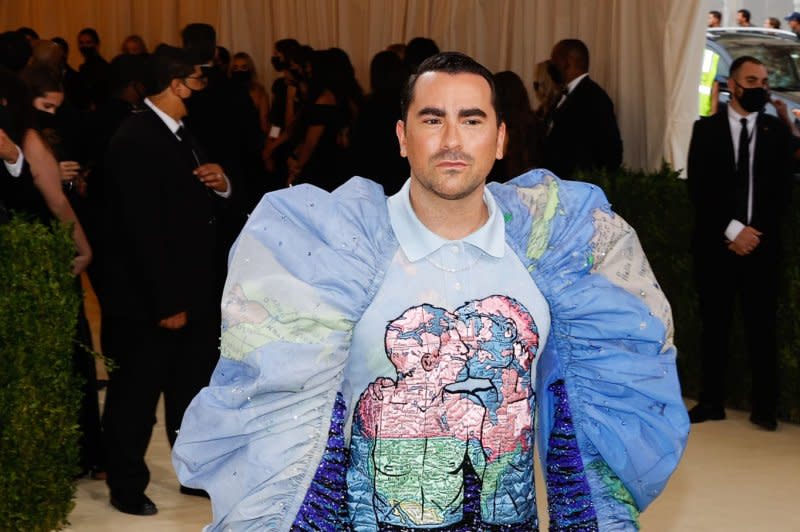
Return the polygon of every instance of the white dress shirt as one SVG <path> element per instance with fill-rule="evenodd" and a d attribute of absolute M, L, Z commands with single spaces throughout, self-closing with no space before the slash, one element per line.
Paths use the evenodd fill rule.
<path fill-rule="evenodd" d="M 758 114 L 757 112 L 749 113 L 747 116 L 741 115 L 734 110 L 732 106 L 728 105 L 728 117 L 732 140 L 735 163 L 738 163 L 739 138 L 741 133 L 742 126 L 740 120 L 746 117 L 749 139 L 749 160 L 748 183 L 747 216 L 747 220 L 743 221 L 735 219 L 730 221 L 724 233 L 726 238 L 731 241 L 735 239 L 744 227 L 749 224 L 752 217 L 753 199 L 753 175 L 754 153 L 756 138 L 756 121 Z"/>
<path fill-rule="evenodd" d="M 18 155 L 16 160 L 13 164 L 6 161 L 3 161 L 7 170 L 12 177 L 19 177 L 21 174 L 22 168 L 24 161 L 24 156 L 21 149 L 16 145 Z"/>

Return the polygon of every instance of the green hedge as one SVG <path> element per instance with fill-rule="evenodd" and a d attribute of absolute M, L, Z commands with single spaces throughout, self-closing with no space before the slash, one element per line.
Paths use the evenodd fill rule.
<path fill-rule="evenodd" d="M 665 165 L 659 172 L 652 173 L 623 170 L 610 174 L 600 172 L 578 176 L 583 180 L 593 182 L 604 189 L 615 211 L 624 217 L 636 230 L 658 279 L 672 306 L 675 323 L 675 342 L 678 349 L 678 368 L 684 395 L 693 398 L 698 396 L 700 384 L 700 323 L 690 250 L 690 236 L 693 215 L 688 196 L 687 181 L 678 178 L 677 173 Z M 792 203 L 785 221 L 783 234 L 784 254 L 781 270 L 781 285 L 778 314 L 778 348 L 780 387 L 779 418 L 795 422 L 800 422 L 800 310 L 800 185 L 794 184 Z M 743 334 L 740 326 L 741 314 L 737 308 L 728 374 L 728 407 L 748 410 L 750 389 L 749 367 Z"/>
<path fill-rule="evenodd" d="M 0 530 L 50 531 L 67 525 L 67 517 L 74 505 L 75 476 L 78 472 L 78 438 L 77 417 L 80 399 L 79 385 L 72 373 L 72 341 L 75 333 L 79 298 L 70 269 L 74 248 L 68 228 L 54 225 L 52 229 L 39 224 L 13 219 L 10 223 L 0 226 L 0 370 Z"/>

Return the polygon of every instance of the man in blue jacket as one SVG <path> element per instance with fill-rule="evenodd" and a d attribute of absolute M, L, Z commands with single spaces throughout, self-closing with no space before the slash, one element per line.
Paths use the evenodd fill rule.
<path fill-rule="evenodd" d="M 494 160 L 501 157 L 506 128 L 496 111 L 494 86 L 490 72 L 464 54 L 448 52 L 427 59 L 407 83 L 397 130 L 401 154 L 409 159 L 411 176 L 399 193 L 386 199 L 379 185 L 357 177 L 330 194 L 306 185 L 266 195 L 233 247 L 223 303 L 222 355 L 211 381 L 188 408 L 172 458 L 182 483 L 209 491 L 215 516 L 208 530 L 347 530 L 528 531 L 538 529 L 533 472 L 535 434 L 545 470 L 551 528 L 584 530 L 636 530 L 638 514 L 660 493 L 683 452 L 689 425 L 676 374 L 670 310 L 631 227 L 613 213 L 601 191 L 591 184 L 562 181 L 546 170 L 534 170 L 505 185 L 484 185 Z M 430 505 L 430 479 L 435 475 L 465 488 L 445 506 Z M 426 442 L 425 452 L 414 456 L 415 443 Z M 414 364 L 392 365 L 407 356 L 413 356 Z"/>

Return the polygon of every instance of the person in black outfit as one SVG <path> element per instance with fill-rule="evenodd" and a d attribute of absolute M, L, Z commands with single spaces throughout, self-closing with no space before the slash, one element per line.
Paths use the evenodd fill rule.
<path fill-rule="evenodd" d="M 702 388 L 699 403 L 688 412 L 692 423 L 724 419 L 725 381 L 733 308 L 737 296 L 741 297 L 746 341 L 752 378 L 752 422 L 768 430 L 776 430 L 777 384 L 775 335 L 779 271 L 778 267 L 781 219 L 790 197 L 792 138 L 787 126 L 778 119 L 761 111 L 768 100 L 766 67 L 756 58 L 744 56 L 732 62 L 728 84 L 732 98 L 727 109 L 697 121 L 693 130 L 688 159 L 688 183 L 695 214 L 695 224 L 692 245 L 702 324 Z"/>
<path fill-rule="evenodd" d="M 393 51 L 383 51 L 376 54 L 371 61 L 370 70 L 371 93 L 367 97 L 354 126 L 352 147 L 355 175 L 369 178 L 383 185 L 384 191 L 388 196 L 398 192 L 410 175 L 408 160 L 400 155 L 400 149 L 395 130 L 397 123 L 401 118 L 400 100 L 402 91 L 409 74 L 406 65 Z"/>
<path fill-rule="evenodd" d="M 219 331 L 216 258 L 217 246 L 217 211 L 231 187 L 220 165 L 207 162 L 204 152 L 182 121 L 187 112 L 185 101 L 204 87 L 202 71 L 179 49 L 162 44 L 152 58 L 153 75 L 145 103 L 149 109 L 127 118 L 110 141 L 106 161 L 104 216 L 102 335 L 103 350 L 117 365 L 110 377 L 104 415 L 104 432 L 108 449 L 108 481 L 112 506 L 123 512 L 147 516 L 157 512 L 156 505 L 144 494 L 150 475 L 144 459 L 160 394 L 164 392 L 167 436 L 173 444 L 184 412 L 194 395 L 207 383 L 216 362 Z"/>
<path fill-rule="evenodd" d="M 100 104 L 105 102 L 108 96 L 108 63 L 99 53 L 100 39 L 97 31 L 92 28 L 83 28 L 78 35 L 78 41 L 80 53 L 85 58 L 79 69 L 80 78 L 89 102 L 89 109 L 93 110 Z"/>
<path fill-rule="evenodd" d="M 228 250 L 244 225 L 247 215 L 261 199 L 267 188 L 267 181 L 261 157 L 265 137 L 259 123 L 258 113 L 247 89 L 231 80 L 217 68 L 213 66 L 213 59 L 216 52 L 216 31 L 208 24 L 194 23 L 186 26 L 182 31 L 183 47 L 192 62 L 201 67 L 207 80 L 206 88 L 186 102 L 188 113 L 186 120 L 187 125 L 207 152 L 209 158 L 224 167 L 231 181 L 232 194 L 227 206 L 220 216 L 220 229 L 221 243 L 217 259 L 217 267 L 221 269 L 220 282 L 224 281 Z M 222 284 L 218 288 L 221 296 Z"/>
<path fill-rule="evenodd" d="M 543 129 L 539 120 L 532 109 L 527 91 L 521 78 L 515 73 L 511 71 L 502 71 L 494 75 L 497 98 L 497 106 L 502 120 L 506 125 L 506 135 L 502 159 L 496 160 L 488 177 L 490 181 L 504 182 L 523 173 L 540 164 L 540 144 L 543 133 Z"/>
<path fill-rule="evenodd" d="M 289 172 L 287 185 L 309 183 L 329 191 L 334 190 L 348 178 L 347 155 L 348 143 L 345 139 L 356 113 L 351 86 L 337 59 L 338 52 L 329 49 L 312 53 L 311 57 L 308 83 L 301 85 L 301 92 L 304 103 L 290 131 L 290 143 L 294 148 L 288 162 Z"/>
<path fill-rule="evenodd" d="M 91 104 L 89 97 L 83 85 L 80 73 L 71 67 L 68 62 L 69 46 L 65 39 L 58 37 L 54 37 L 51 41 L 57 44 L 61 49 L 63 53 L 61 66 L 62 78 L 66 101 L 76 108 L 80 111 L 84 111 L 88 110 Z"/>
<path fill-rule="evenodd" d="M 567 39 L 557 43 L 551 53 L 551 61 L 555 68 L 553 73 L 562 78 L 554 81 L 566 85 L 566 92 L 554 111 L 545 145 L 545 166 L 561 178 L 570 178 L 578 170 L 604 169 L 610 171 L 616 170 L 621 165 L 623 148 L 612 102 L 604 90 L 588 76 L 589 66 L 589 50 L 581 40 Z"/>

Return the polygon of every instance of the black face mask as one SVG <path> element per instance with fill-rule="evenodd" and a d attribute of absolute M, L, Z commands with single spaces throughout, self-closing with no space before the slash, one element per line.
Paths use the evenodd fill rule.
<path fill-rule="evenodd" d="M 37 109 L 35 109 L 35 116 L 36 124 L 40 130 L 51 129 L 55 129 L 57 123 L 56 116 L 51 113 Z"/>
<path fill-rule="evenodd" d="M 769 93 L 765 88 L 761 87 L 748 88 L 742 87 L 737 81 L 736 85 L 742 90 L 742 94 L 736 97 L 742 107 L 747 111 L 751 113 L 761 111 L 769 101 Z"/>
<path fill-rule="evenodd" d="M 89 58 L 93 57 L 97 55 L 97 50 L 96 48 L 92 46 L 87 46 L 89 47 L 79 47 L 79 50 L 81 54 L 82 54 L 84 58 Z"/>
<path fill-rule="evenodd" d="M 286 70 L 287 66 L 288 66 L 286 62 L 282 61 L 279 56 L 273 56 L 272 55 L 271 60 L 272 65 L 276 71 L 281 71 Z"/>
<path fill-rule="evenodd" d="M 245 84 L 249 83 L 252 79 L 252 71 L 233 71 L 231 74 L 231 79 L 238 83 Z"/>

